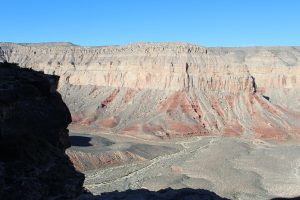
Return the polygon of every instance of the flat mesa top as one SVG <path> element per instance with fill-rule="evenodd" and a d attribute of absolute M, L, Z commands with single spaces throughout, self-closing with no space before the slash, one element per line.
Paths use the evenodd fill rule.
<path fill-rule="evenodd" d="M 106 60 L 115 61 L 122 61 L 123 64 L 130 60 L 136 64 L 142 63 L 146 63 L 145 59 L 157 65 L 170 65 L 178 63 L 185 65 L 186 62 L 201 66 L 210 63 L 215 66 L 240 65 L 254 66 L 259 67 L 263 66 L 270 67 L 270 66 L 277 67 L 287 66 L 290 67 L 300 67 L 300 46 L 296 46 L 244 47 L 208 47 L 200 46 L 188 43 L 179 42 L 175 43 L 171 42 L 155 43 L 136 43 L 120 46 L 90 46 L 92 47 L 80 46 L 66 42 L 36 43 L 12 43 L 6 42 L 0 44 L 0 59 L 14 62 L 21 61 L 12 59 L 12 57 L 21 59 L 25 55 L 29 56 L 32 61 L 40 62 L 50 59 L 51 55 L 55 57 L 57 62 L 62 63 L 66 62 L 85 65 L 94 61 L 102 60 L 101 63 L 105 61 L 104 56 Z M 77 62 L 71 59 L 73 57 L 78 57 Z M 67 55 L 68 60 L 61 60 L 66 57 L 62 55 Z M 85 56 L 83 60 L 80 56 Z M 83 63 L 77 63 L 82 60 Z"/>
<path fill-rule="evenodd" d="M 115 45 L 93 46 L 83 46 L 74 44 L 70 42 L 53 42 L 31 43 L 22 43 L 4 42 L 0 42 L 0 46 L 10 46 L 17 45 L 21 46 L 38 47 L 69 47 L 90 48 L 119 48 L 134 47 L 139 48 L 146 47 L 167 47 L 171 48 L 178 47 L 193 47 L 215 49 L 268 49 L 281 49 L 292 48 L 299 49 L 300 51 L 300 46 L 253 46 L 231 47 L 208 47 L 185 42 L 146 42 L 130 43 L 126 45 Z"/>

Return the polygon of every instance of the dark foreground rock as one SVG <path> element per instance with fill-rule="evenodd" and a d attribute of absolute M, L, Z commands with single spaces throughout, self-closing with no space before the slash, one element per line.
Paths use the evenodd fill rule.
<path fill-rule="evenodd" d="M 59 77 L 45 74 L 28 69 L 23 69 L 14 64 L 4 63 L 0 63 L 0 199 L 71 199 L 77 197 L 83 190 L 84 175 L 76 171 L 71 163 L 65 153 L 65 149 L 70 146 L 69 142 L 67 126 L 71 121 L 71 116 L 69 110 L 62 100 L 60 95 L 56 90 Z"/>
<path fill-rule="evenodd" d="M 207 190 L 199 189 L 193 189 L 189 188 L 177 189 L 168 188 L 166 189 L 160 190 L 156 192 L 157 191 L 151 191 L 144 189 L 132 190 L 128 190 L 123 192 L 113 191 L 115 192 L 104 193 L 100 196 L 93 196 L 88 194 L 80 197 L 78 200 L 112 200 L 112 199 L 116 200 L 120 199 L 125 200 L 136 200 L 134 199 L 143 200 L 197 200 L 228 200 L 227 198 L 223 198 L 214 193 Z"/>

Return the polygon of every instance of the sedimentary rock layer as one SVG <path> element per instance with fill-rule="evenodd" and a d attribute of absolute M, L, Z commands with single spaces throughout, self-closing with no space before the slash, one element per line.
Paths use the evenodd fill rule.
<path fill-rule="evenodd" d="M 95 47 L 81 47 L 66 43 L 24 44 L 0 43 L 0 60 L 18 63 L 22 66 L 61 76 L 59 90 L 71 111 L 74 125 L 81 125 L 101 131 L 106 131 L 146 138 L 166 138 L 176 136 L 203 135 L 221 134 L 254 138 L 286 140 L 290 139 L 297 140 L 300 134 L 300 107 L 299 103 L 300 59 L 300 47 L 207 48 L 185 43 L 142 43 L 123 46 Z"/>

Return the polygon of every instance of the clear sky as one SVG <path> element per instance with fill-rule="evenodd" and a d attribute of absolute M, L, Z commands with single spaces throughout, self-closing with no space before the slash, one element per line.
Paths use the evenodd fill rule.
<path fill-rule="evenodd" d="M 226 46 L 287 45 L 300 46 L 300 0 L 0 0 L 1 16 L 0 42 L 20 42 L 25 43 L 38 42 L 70 42 L 80 45 L 92 46 L 111 45 L 120 45 L 137 42 L 187 42 L 207 46 Z"/>

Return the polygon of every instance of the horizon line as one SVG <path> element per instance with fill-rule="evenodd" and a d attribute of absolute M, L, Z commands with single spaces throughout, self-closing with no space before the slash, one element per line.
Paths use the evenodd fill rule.
<path fill-rule="evenodd" d="M 83 45 L 68 41 L 55 41 L 35 42 L 18 42 L 4 41 L 0 41 L 0 44 L 8 44 L 27 45 L 33 45 L 54 44 L 52 45 L 59 44 L 63 44 L 80 47 L 118 47 L 134 45 L 143 44 L 175 44 L 190 45 L 202 47 L 211 48 L 246 48 L 265 47 L 300 47 L 300 45 L 253 45 L 227 46 L 228 45 L 222 46 L 210 46 L 200 45 L 195 43 L 180 41 L 168 41 L 164 42 L 158 41 L 141 41 L 131 42 L 124 44 L 120 44 L 100 45 Z"/>

